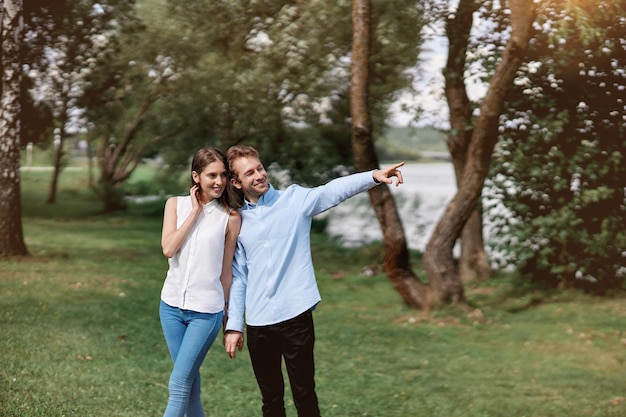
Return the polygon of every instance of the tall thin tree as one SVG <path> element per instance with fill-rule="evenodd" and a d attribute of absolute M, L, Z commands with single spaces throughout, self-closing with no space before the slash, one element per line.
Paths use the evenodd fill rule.
<path fill-rule="evenodd" d="M 372 122 L 369 109 L 369 72 L 371 48 L 371 0 L 353 0 L 352 6 L 353 33 L 350 108 L 352 123 L 352 143 L 355 167 L 359 171 L 377 168 L 379 164 L 372 138 Z M 400 217 L 394 200 L 387 185 L 383 184 L 369 191 L 370 200 L 382 229 L 384 244 L 383 266 L 392 284 L 407 304 L 417 308 L 428 308 L 430 290 L 419 282 L 411 267 L 406 239 Z"/>
<path fill-rule="evenodd" d="M 0 19 L 2 44 L 0 51 L 0 71 L 2 78 L 0 93 L 0 242 L 0 256 L 9 256 L 28 255 L 23 235 L 21 203 L 19 146 L 20 142 L 20 86 L 22 72 L 20 58 L 20 49 L 23 24 L 22 5 L 22 0 L 2 0 L 2 6 Z"/>

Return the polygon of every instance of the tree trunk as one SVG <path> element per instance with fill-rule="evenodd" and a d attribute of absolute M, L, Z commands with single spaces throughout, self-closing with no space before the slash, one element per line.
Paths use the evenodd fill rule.
<path fill-rule="evenodd" d="M 54 145 L 53 143 L 54 150 L 53 171 L 50 185 L 48 197 L 46 202 L 49 204 L 56 204 L 56 199 L 58 187 L 58 183 L 62 166 L 63 155 L 64 135 L 64 128 L 61 128 L 61 133 L 58 142 L 54 138 Z"/>
<path fill-rule="evenodd" d="M 96 153 L 101 172 L 99 183 L 100 188 L 99 192 L 104 204 L 104 212 L 109 213 L 125 209 L 125 204 L 123 200 L 123 194 L 118 187 L 122 182 L 129 178 L 141 160 L 144 145 L 132 146 L 146 114 L 151 106 L 159 97 L 160 92 L 169 78 L 163 75 L 145 99 L 125 131 L 119 143 L 113 146 L 109 143 L 108 138 L 102 137 Z M 165 137 L 154 138 L 154 144 Z"/>
<path fill-rule="evenodd" d="M 19 152 L 20 138 L 20 88 L 21 78 L 20 47 L 23 26 L 22 7 L 22 0 L 3 0 L 0 19 L 2 43 L 0 51 L 0 71 L 2 78 L 0 93 L 0 230 L 0 256 L 24 256 L 28 254 L 23 235 L 21 201 L 20 176 L 20 156 Z"/>
<path fill-rule="evenodd" d="M 431 283 L 434 303 L 463 301 L 463 288 L 455 269 L 452 253 L 454 244 L 464 226 L 474 210 L 480 198 L 484 181 L 487 176 L 492 153 L 498 137 L 498 124 L 507 88 L 511 85 L 528 44 L 535 15 L 536 4 L 525 0 L 510 0 L 512 33 L 495 72 L 491 79 L 487 93 L 480 106 L 480 114 L 473 129 L 467 153 L 467 157 L 457 192 L 446 208 L 427 245 L 423 260 L 424 268 Z M 461 0 L 460 9 L 464 3 L 474 0 Z"/>
<path fill-rule="evenodd" d="M 88 170 L 88 186 L 90 187 L 94 187 L 95 183 L 94 174 L 94 165 L 93 161 L 94 157 L 90 139 L 85 142 L 86 144 L 86 154 Z"/>
<path fill-rule="evenodd" d="M 472 212 L 461 233 L 461 257 L 459 263 L 459 275 L 461 282 L 470 282 L 476 280 L 487 280 L 491 275 L 491 269 L 484 245 L 483 230 L 483 220 L 480 200 L 475 208 Z"/>
<path fill-rule="evenodd" d="M 473 22 L 473 13 L 477 11 L 480 3 L 473 1 L 461 1 L 455 14 L 446 24 L 446 34 L 449 41 L 448 58 L 444 72 L 445 84 L 445 92 L 450 114 L 450 123 L 452 132 L 447 141 L 448 148 L 451 154 L 456 176 L 457 188 L 460 183 L 467 156 L 467 152 L 472 134 L 472 109 L 466 90 L 464 75 L 469 37 Z M 489 277 L 491 272 L 484 247 L 482 214 L 480 200 L 463 228 L 461 236 L 461 256 L 459 264 L 459 274 L 462 282 L 466 282 L 476 279 L 485 279 Z"/>
<path fill-rule="evenodd" d="M 66 132 L 66 128 L 68 121 L 67 111 L 68 113 L 67 104 L 69 99 L 66 93 L 64 93 L 61 98 L 63 103 L 63 107 L 60 116 L 59 124 L 60 126 L 58 130 L 59 131 L 58 138 L 56 133 L 54 134 L 53 143 L 54 154 L 53 165 L 53 170 L 47 202 L 49 204 L 55 204 L 58 188 L 58 184 L 61 171 L 63 167 L 64 145 L 67 133 Z"/>
<path fill-rule="evenodd" d="M 111 213 L 123 210 L 126 208 L 123 198 L 123 194 L 114 184 L 108 183 L 102 183 L 101 186 L 101 198 L 103 202 L 103 213 Z"/>
<path fill-rule="evenodd" d="M 371 48 L 370 27 L 371 0 L 352 0 L 353 26 L 353 41 L 350 107 L 352 120 L 352 139 L 355 167 L 359 171 L 374 169 L 379 166 L 371 134 L 371 120 L 368 103 L 369 99 L 369 61 Z M 383 184 L 369 190 L 369 196 L 382 230 L 384 246 L 383 267 L 395 289 L 399 292 L 405 303 L 415 308 L 428 308 L 430 301 L 430 292 L 427 286 L 420 283 L 411 268 L 408 249 L 403 227 L 395 203 L 387 185 Z"/>

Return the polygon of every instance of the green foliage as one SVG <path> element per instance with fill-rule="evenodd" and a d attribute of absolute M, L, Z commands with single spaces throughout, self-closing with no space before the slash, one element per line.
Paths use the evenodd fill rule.
<path fill-rule="evenodd" d="M 333 167 L 351 164 L 349 112 L 349 88 L 351 37 L 350 1 L 292 3 L 276 0 L 238 2 L 142 0 L 137 3 L 109 0 L 104 2 L 56 2 L 29 6 L 29 21 L 31 73 L 37 68 L 39 76 L 34 78 L 41 87 L 47 65 L 64 63 L 63 73 L 72 76 L 71 100 L 67 101 L 68 109 L 81 109 L 71 126 L 85 127 L 90 154 L 95 155 L 100 171 L 98 190 L 106 210 L 120 209 L 125 191 L 122 187 L 141 157 L 162 156 L 170 166 L 187 166 L 189 155 L 202 146 L 211 145 L 224 149 L 233 144 L 245 143 L 256 146 L 262 153 L 265 162 L 288 170 L 293 180 L 316 185 L 335 175 Z M 401 0 L 391 8 L 384 2 L 374 1 L 375 14 L 372 77 L 372 114 L 381 130 L 393 92 L 411 85 L 411 76 L 404 71 L 415 64 L 421 42 L 422 4 Z M 69 59 L 47 62 L 44 50 L 51 47 L 64 51 Z M 33 129 L 27 133 L 34 141 L 45 132 Z M 37 121 L 47 115 L 31 112 Z M 143 191 L 133 186 L 131 192 Z"/>
<path fill-rule="evenodd" d="M 561 14 L 572 13 L 570 9 L 560 9 L 558 2 L 543 10 L 547 13 L 540 20 L 546 28 L 549 22 L 555 22 L 555 30 L 535 33 L 527 60 L 508 99 L 509 107 L 503 119 L 503 128 L 492 183 L 501 189 L 499 197 L 506 211 L 494 212 L 501 249 L 521 271 L 548 285 L 578 286 L 597 291 L 623 287 L 626 276 L 626 205 L 625 201 L 626 173 L 626 124 L 623 118 L 623 92 L 626 87 L 626 76 L 621 69 L 626 66 L 625 26 L 626 2 L 583 3 L 567 20 Z"/>
<path fill-rule="evenodd" d="M 43 147 L 49 147 L 52 143 L 51 137 L 53 137 L 52 128 L 54 120 L 52 110 L 48 107 L 37 103 L 30 94 L 29 90 L 33 88 L 34 82 L 30 77 L 22 77 L 21 109 L 20 114 L 21 120 L 20 143 L 24 145 L 31 143 Z"/>
<path fill-rule="evenodd" d="M 64 140 L 71 135 L 86 133 L 82 137 L 90 142 L 90 153 L 98 155 L 96 160 L 100 167 L 99 190 L 106 209 L 121 207 L 123 193 L 117 185 L 127 178 L 135 163 L 146 152 L 144 144 L 130 145 L 141 119 L 138 115 L 143 104 L 153 98 L 144 91 L 153 87 L 145 64 L 146 48 L 139 48 L 140 53 L 128 53 L 128 48 L 137 46 L 138 35 L 145 29 L 135 13 L 135 2 L 114 0 L 96 1 L 63 1 L 29 3 L 27 10 L 24 63 L 28 66 L 32 84 L 32 95 L 38 105 L 49 109 L 59 146 L 59 159 L 64 155 Z"/>
<path fill-rule="evenodd" d="M 362 273 L 363 266 L 377 266 L 381 260 L 381 245 L 377 243 L 360 248 L 343 248 L 319 234 L 313 234 L 313 255 L 323 300 L 316 310 L 316 380 L 322 415 L 330 417 L 362 416 L 391 417 L 421 416 L 438 417 L 617 417 L 625 414 L 623 366 L 625 362 L 624 295 L 600 298 L 571 291 L 538 291 L 505 274 L 466 289 L 468 301 L 480 309 L 465 314 L 451 308 L 428 315 L 407 308 L 380 270 L 369 276 Z M 32 258 L 0 260 L 0 318 L 3 327 L 0 342 L 0 417 L 82 416 L 99 417 L 144 417 L 160 415 L 165 408 L 171 363 L 159 325 L 158 300 L 167 265 L 159 247 L 161 218 L 146 218 L 140 213 L 96 215 L 86 202 L 93 202 L 81 186 L 82 176 L 64 176 L 64 190 L 75 193 L 73 198 L 59 198 L 58 211 L 51 213 L 44 205 L 30 209 L 25 219 L 25 236 Z M 202 398 L 207 416 L 240 417 L 258 415 L 261 401 L 246 347 L 235 360 L 228 359 L 218 339 L 202 365 Z M 25 202 L 39 200 L 32 195 L 39 187 L 34 171 L 24 177 Z M 296 416 L 288 386 L 286 390 L 287 416 Z"/>
<path fill-rule="evenodd" d="M 127 195 L 152 197 L 151 196 L 181 195 L 189 192 L 189 167 L 185 167 L 180 169 L 175 169 L 155 163 L 141 164 L 134 172 L 125 185 L 124 189 Z"/>
<path fill-rule="evenodd" d="M 176 132 L 160 153 L 172 164 L 181 164 L 192 150 L 208 144 L 223 148 L 240 143 L 253 145 L 260 150 L 267 165 L 274 163 L 288 171 L 293 179 L 313 185 L 333 175 L 332 167 L 351 164 L 349 112 L 349 89 L 351 38 L 351 5 L 349 1 L 327 2 L 317 1 L 293 3 L 276 0 L 231 2 L 197 1 L 184 3 L 169 1 L 162 48 L 182 69 L 176 84 L 176 94 L 168 100 L 158 103 L 149 122 L 155 131 Z M 411 77 L 404 71 L 415 64 L 421 41 L 420 29 L 424 23 L 421 4 L 402 0 L 391 8 L 384 2 L 374 2 L 374 38 L 372 74 L 372 114 L 381 129 L 395 91 L 411 86 Z M 211 25 L 206 25 L 206 16 L 211 16 Z"/>
<path fill-rule="evenodd" d="M 28 2 L 24 9 L 25 21 L 24 51 L 23 62 L 28 71 L 29 81 L 25 84 L 31 88 L 33 104 L 26 108 L 28 115 L 23 117 L 25 121 L 43 121 L 45 129 L 53 126 L 61 130 L 63 138 L 67 134 L 84 128 L 82 96 L 88 83 L 87 78 L 96 71 L 103 62 L 102 58 L 116 49 L 120 32 L 140 26 L 134 15 L 134 1 L 107 0 L 103 1 L 72 1 L 61 0 L 49 2 Z M 33 127 L 29 127 L 30 134 L 35 136 L 42 133 Z"/>

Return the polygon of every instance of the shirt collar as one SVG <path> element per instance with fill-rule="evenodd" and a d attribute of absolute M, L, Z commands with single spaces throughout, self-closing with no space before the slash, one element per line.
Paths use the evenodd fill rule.
<path fill-rule="evenodd" d="M 203 205 L 203 211 L 208 214 L 209 214 L 216 208 L 219 203 L 218 199 L 214 199 L 210 201 L 210 202 Z"/>
<path fill-rule="evenodd" d="M 269 205 L 278 198 L 278 192 L 270 183 L 268 190 L 261 196 L 256 204 L 252 203 L 248 200 L 244 198 L 244 206 L 247 209 L 253 209 L 257 206 L 265 206 Z"/>

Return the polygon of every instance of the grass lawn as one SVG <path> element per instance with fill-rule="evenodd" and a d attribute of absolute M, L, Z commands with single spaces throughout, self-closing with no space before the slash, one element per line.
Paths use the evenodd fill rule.
<path fill-rule="evenodd" d="M 518 286 L 511 275 L 500 275 L 486 283 L 466 286 L 467 297 L 477 310 L 469 315 L 447 308 L 428 315 L 406 308 L 383 274 L 365 276 L 362 267 L 380 262 L 380 245 L 351 249 L 341 248 L 321 235 L 314 235 L 313 252 L 323 301 L 315 312 L 317 381 L 322 413 L 325 417 L 371 416 L 382 417 L 617 417 L 626 416 L 626 299 L 623 295 L 601 298 L 574 292 L 547 293 Z M 167 397 L 167 382 L 171 366 L 158 318 L 159 295 L 167 265 L 159 249 L 162 202 L 146 207 L 131 207 L 128 213 L 106 216 L 98 214 L 101 205 L 83 185 L 80 175 L 63 175 L 56 206 L 45 205 L 49 174 L 25 171 L 22 178 L 25 238 L 31 258 L 0 260 L 0 417 L 76 416 L 81 417 L 152 417 L 162 415 Z M 245 348 L 235 361 L 227 358 L 219 337 L 202 366 L 203 400 L 207 417 L 251 417 L 260 415 L 260 397 Z M 287 387 L 288 417 L 296 416 Z M 416 253 L 415 266 L 419 272 L 419 258 Z"/>

